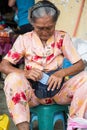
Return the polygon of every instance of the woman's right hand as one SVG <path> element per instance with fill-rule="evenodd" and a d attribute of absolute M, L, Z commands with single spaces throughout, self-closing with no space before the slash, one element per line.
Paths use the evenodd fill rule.
<path fill-rule="evenodd" d="M 41 70 L 33 68 L 34 69 L 26 70 L 25 71 L 25 77 L 28 79 L 32 79 L 33 81 L 37 81 L 41 79 L 43 74 L 43 72 Z"/>

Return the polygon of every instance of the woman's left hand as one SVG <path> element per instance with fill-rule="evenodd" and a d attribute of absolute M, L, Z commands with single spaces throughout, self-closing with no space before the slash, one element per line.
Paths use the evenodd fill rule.
<path fill-rule="evenodd" d="M 49 77 L 48 84 L 48 91 L 51 90 L 53 91 L 56 87 L 58 90 L 60 86 L 63 79 L 63 77 L 57 75 L 59 74 L 57 72 L 53 74 Z"/>

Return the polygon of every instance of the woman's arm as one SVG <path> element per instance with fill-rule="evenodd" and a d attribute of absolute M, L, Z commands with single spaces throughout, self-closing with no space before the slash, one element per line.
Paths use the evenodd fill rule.
<path fill-rule="evenodd" d="M 9 7 L 13 7 L 15 4 L 16 0 L 8 0 L 8 5 Z"/>
<path fill-rule="evenodd" d="M 65 68 L 62 70 L 61 70 L 63 73 L 63 77 L 68 76 L 74 75 L 82 71 L 83 69 L 84 71 L 85 66 L 83 61 L 81 60 L 83 59 L 80 60 L 70 67 L 69 68 Z"/>
<path fill-rule="evenodd" d="M 24 73 L 24 70 L 14 67 L 8 60 L 3 59 L 0 64 L 0 72 L 2 72 L 6 74 L 7 75 L 12 72 Z"/>
<path fill-rule="evenodd" d="M 31 79 L 35 81 L 37 81 L 41 79 L 42 77 L 42 71 L 38 69 L 34 69 L 34 68 L 30 70 L 23 70 L 19 68 L 14 67 L 10 62 L 5 59 L 4 58 L 0 64 L 0 72 L 2 72 L 6 74 L 7 75 L 10 73 L 15 72 L 23 74 L 27 79 Z"/>
<path fill-rule="evenodd" d="M 70 76 L 74 75 L 82 71 L 83 69 L 84 71 L 84 67 L 85 67 L 83 62 L 84 61 L 80 60 L 79 61 L 70 67 L 68 68 L 61 69 L 50 76 L 50 77 L 48 81 L 48 86 L 49 84 L 48 90 L 52 89 L 53 91 L 56 87 L 57 85 L 58 87 L 59 88 L 62 81 L 63 77 Z"/>

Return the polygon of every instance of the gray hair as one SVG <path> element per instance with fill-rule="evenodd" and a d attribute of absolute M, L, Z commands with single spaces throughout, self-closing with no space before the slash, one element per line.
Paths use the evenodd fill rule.
<path fill-rule="evenodd" d="M 40 1 L 36 3 L 29 11 L 29 20 L 31 23 L 32 25 L 38 17 L 39 18 L 49 15 L 47 16 L 52 16 L 54 22 L 56 22 L 60 13 L 60 12 L 56 7 L 54 4 L 49 1 Z"/>

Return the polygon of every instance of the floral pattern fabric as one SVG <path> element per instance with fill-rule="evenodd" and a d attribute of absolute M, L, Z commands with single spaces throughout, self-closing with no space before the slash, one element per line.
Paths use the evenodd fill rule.
<path fill-rule="evenodd" d="M 40 103 L 44 104 L 53 103 L 53 101 L 60 104 L 71 104 L 70 106 L 70 110 L 69 115 L 72 120 L 77 117 L 80 118 L 86 118 L 85 116 L 87 105 L 86 107 L 87 101 L 87 72 L 82 72 L 73 77 L 64 83 L 60 92 L 53 97 L 48 99 L 38 99 L 35 95 L 31 85 L 27 79 L 22 75 L 14 72 L 8 75 L 5 80 L 5 84 L 4 89 L 6 97 L 8 108 L 10 112 L 14 122 L 17 124 L 21 122 L 28 121 L 29 123 L 30 117 L 29 107 L 39 105 Z M 69 35 L 67 33 L 60 31 L 55 31 L 53 36 L 49 38 L 44 48 L 41 42 L 41 41 L 37 35 L 34 31 L 21 35 L 20 35 L 15 42 L 12 48 L 4 58 L 13 64 L 17 64 L 17 63 L 23 56 L 25 60 L 25 64 L 24 69 L 28 70 L 32 68 L 39 68 L 39 69 L 48 71 L 53 70 L 57 68 L 62 65 L 63 59 L 65 57 L 70 60 L 72 64 L 75 63 L 81 59 L 81 58 L 75 49 Z M 74 123 L 69 122 L 69 119 L 68 121 L 68 125 Z"/>
<path fill-rule="evenodd" d="M 74 48 L 71 40 L 68 34 L 64 32 L 55 31 L 54 35 L 48 39 L 47 43 L 46 44 L 45 49 L 43 46 L 40 40 L 36 34 L 35 32 L 27 33 L 24 36 L 20 35 L 15 42 L 15 43 L 12 48 L 4 58 L 8 60 L 12 63 L 15 64 L 23 57 L 25 58 L 25 69 L 29 70 L 30 69 L 35 67 L 41 69 L 41 70 L 45 69 L 49 71 L 50 70 L 58 68 L 58 66 L 62 65 L 62 56 L 60 59 L 60 55 L 62 55 L 69 59 L 72 62 L 70 63 L 74 63 L 80 60 L 80 58 L 78 54 L 76 52 L 75 48 Z"/>

